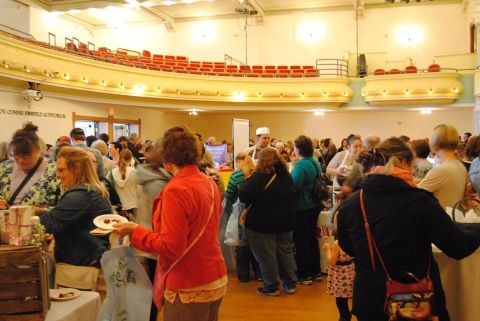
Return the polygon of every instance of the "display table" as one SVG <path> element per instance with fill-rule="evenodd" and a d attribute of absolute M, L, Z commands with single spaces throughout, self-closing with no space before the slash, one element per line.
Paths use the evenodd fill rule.
<path fill-rule="evenodd" d="M 100 295 L 96 292 L 85 291 L 81 291 L 81 295 L 75 299 L 64 301 L 51 301 L 51 306 L 46 318 L 45 321 L 96 321 L 101 305 Z"/>
<path fill-rule="evenodd" d="M 480 250 L 478 250 L 468 257 L 459 261 L 449 258 L 445 254 L 434 247 L 433 251 L 434 257 L 439 266 L 440 273 L 443 287 L 446 297 L 447 307 L 452 321 L 469 321 L 480 320 L 480 304 L 477 303 L 480 298 Z"/>
<path fill-rule="evenodd" d="M 320 254 L 320 268 L 322 273 L 328 273 L 328 266 L 326 254 L 322 249 L 323 245 L 328 242 L 328 243 L 333 244 L 334 242 L 334 237 L 330 234 L 325 233 L 328 231 L 327 223 L 329 215 L 329 211 L 322 211 L 318 217 L 317 224 L 317 228 L 318 234 L 317 232 Z"/>

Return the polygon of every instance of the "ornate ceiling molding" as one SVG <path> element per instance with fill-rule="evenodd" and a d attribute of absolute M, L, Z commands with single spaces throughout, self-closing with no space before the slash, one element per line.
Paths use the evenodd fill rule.
<path fill-rule="evenodd" d="M 422 73 L 390 75 L 380 75 L 364 77 L 365 85 L 362 89 L 362 96 L 367 103 L 372 106 L 401 105 L 421 105 L 444 104 L 450 104 L 459 98 L 463 91 L 463 86 L 459 80 L 459 74 L 456 72 L 432 72 L 428 73 Z"/>

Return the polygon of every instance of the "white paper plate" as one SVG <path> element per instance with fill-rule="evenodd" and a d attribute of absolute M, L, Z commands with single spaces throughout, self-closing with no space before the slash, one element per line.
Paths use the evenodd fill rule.
<path fill-rule="evenodd" d="M 96 217 L 93 222 L 95 226 L 105 230 L 112 230 L 114 229 L 113 225 L 119 223 L 124 223 L 129 221 L 125 217 L 115 214 L 107 214 L 105 215 L 101 215 Z"/>
<path fill-rule="evenodd" d="M 50 289 L 49 291 L 49 295 L 52 300 L 64 301 L 74 299 L 80 296 L 81 292 L 79 290 L 71 288 L 62 288 L 60 289 Z"/>

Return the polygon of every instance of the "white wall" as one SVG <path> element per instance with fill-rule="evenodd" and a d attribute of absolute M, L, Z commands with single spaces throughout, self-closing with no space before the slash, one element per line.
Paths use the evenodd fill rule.
<path fill-rule="evenodd" d="M 9 0 L 0 0 L 0 23 L 7 26 L 14 28 L 21 31 L 25 33 L 29 33 L 30 29 L 29 20 L 29 7 L 25 5 L 15 1 Z M 8 29 L 4 30 L 8 32 Z"/>
<path fill-rule="evenodd" d="M 49 30 L 57 35 L 57 43 L 63 45 L 65 36 L 80 38 L 83 42 L 92 41 L 98 46 L 106 46 L 113 49 L 123 47 L 140 51 L 144 49 L 163 54 L 186 55 L 192 60 L 222 61 L 225 53 L 244 61 L 245 57 L 245 46 L 244 21 L 241 16 L 229 18 L 198 21 L 176 22 L 174 31 L 167 30 L 163 24 L 132 24 L 116 28 L 87 28 L 61 16 L 31 7 L 29 11 L 24 6 L 10 0 L 3 0 L 0 5 L 0 22 L 20 29 L 27 30 L 40 40 L 47 41 Z M 454 4 L 374 8 L 364 10 L 364 16 L 359 18 L 359 52 L 386 52 L 386 60 L 403 60 L 411 56 L 419 68 L 426 67 L 432 62 L 435 55 L 444 55 L 466 53 L 469 48 L 469 33 L 468 26 L 473 18 L 473 10 L 471 5 L 467 6 L 467 10 L 463 10 L 463 3 Z M 248 36 L 248 64 L 314 64 L 317 58 L 342 58 L 346 51 L 356 52 L 355 18 L 353 10 L 338 10 L 336 11 L 297 12 L 267 15 L 263 24 L 258 24 L 253 17 L 249 19 Z M 398 30 L 405 27 L 419 30 L 421 39 L 417 45 L 411 42 L 399 43 L 396 36 Z M 412 39 L 416 39 L 416 31 L 408 33 Z"/>
<path fill-rule="evenodd" d="M 43 10 L 32 7 L 30 7 L 30 13 L 29 17 L 30 25 L 30 33 L 38 40 L 48 42 L 48 33 L 51 32 L 56 35 L 57 45 L 63 47 L 65 44 L 65 37 L 71 38 L 76 37 L 85 43 L 88 41 L 94 40 L 95 36 L 88 28 L 65 19 L 55 13 L 50 13 Z"/>
<path fill-rule="evenodd" d="M 443 5 L 413 6 L 366 9 L 364 16 L 359 19 L 359 52 L 387 52 L 387 60 L 404 60 L 411 56 L 419 68 L 426 67 L 432 62 L 435 55 L 440 55 L 464 53 L 468 51 L 468 21 L 472 18 L 468 10 L 464 12 L 462 4 Z M 266 16 L 264 24 L 257 24 L 253 17 L 249 20 L 248 47 L 248 64 L 313 64 L 317 58 L 341 58 L 346 51 L 355 52 L 355 19 L 353 10 L 340 10 L 303 13 L 298 12 Z M 237 18 L 182 22 L 176 22 L 174 31 L 166 31 L 163 26 L 145 25 L 138 26 L 132 25 L 127 28 L 95 30 L 95 41 L 99 46 L 104 45 L 116 48 L 120 44 L 136 50 L 149 49 L 155 52 L 189 56 L 191 60 L 222 60 L 225 53 L 245 61 L 245 39 L 243 18 Z M 421 39 L 418 44 L 399 43 L 396 35 L 399 28 L 414 28 L 413 34 L 407 31 L 411 38 L 416 39 L 416 30 L 419 30 Z"/>

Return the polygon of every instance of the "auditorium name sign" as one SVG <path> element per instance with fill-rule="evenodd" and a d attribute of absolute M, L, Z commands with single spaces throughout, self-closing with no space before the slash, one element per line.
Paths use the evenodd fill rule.
<path fill-rule="evenodd" d="M 34 111 L 24 110 L 4 109 L 0 109 L 0 115 L 22 116 L 46 117 L 47 118 L 66 118 L 66 114 L 54 113 L 44 112 Z"/>

